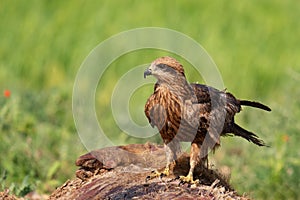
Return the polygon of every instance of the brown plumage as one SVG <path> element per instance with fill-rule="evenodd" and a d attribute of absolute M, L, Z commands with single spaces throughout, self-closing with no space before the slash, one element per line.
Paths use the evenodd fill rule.
<path fill-rule="evenodd" d="M 154 92 L 149 98 L 145 106 L 145 113 L 151 125 L 157 127 L 165 145 L 167 160 L 167 165 L 163 174 L 169 175 L 170 164 L 176 159 L 176 153 L 179 148 L 179 141 L 191 142 L 190 171 L 186 177 L 181 177 L 182 180 L 188 182 L 194 182 L 193 177 L 193 172 L 196 165 L 202 160 L 206 160 L 209 149 L 213 149 L 220 144 L 220 136 L 231 134 L 242 137 L 259 146 L 265 146 L 265 143 L 261 140 L 253 133 L 248 131 L 237 125 L 234 121 L 235 114 L 241 111 L 241 105 L 256 107 L 268 111 L 272 110 L 268 107 L 258 102 L 236 99 L 231 93 L 224 91 L 220 91 L 212 87 L 200 84 L 188 83 L 185 76 L 183 67 L 176 59 L 169 57 L 161 57 L 152 62 L 150 66 L 144 73 L 144 78 L 148 75 L 152 75 L 158 80 L 154 88 Z"/>

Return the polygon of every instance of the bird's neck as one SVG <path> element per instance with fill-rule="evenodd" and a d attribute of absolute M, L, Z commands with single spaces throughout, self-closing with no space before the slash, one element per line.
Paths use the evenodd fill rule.
<path fill-rule="evenodd" d="M 172 93 L 184 101 L 188 99 L 190 99 L 194 98 L 194 93 L 190 85 L 187 81 L 185 77 L 183 76 L 179 77 L 177 77 L 176 80 L 168 81 L 169 82 L 161 81 L 163 82 L 158 81 L 157 83 L 162 86 L 166 88 Z"/>

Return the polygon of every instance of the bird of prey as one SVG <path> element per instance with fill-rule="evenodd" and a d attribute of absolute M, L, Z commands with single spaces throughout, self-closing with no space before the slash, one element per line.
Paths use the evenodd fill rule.
<path fill-rule="evenodd" d="M 144 79 L 149 75 L 154 76 L 157 80 L 154 89 L 154 93 L 150 96 L 145 105 L 145 114 L 149 121 L 152 127 L 157 127 L 163 140 L 166 152 L 167 164 L 164 171 L 156 174 L 169 176 L 170 172 L 170 167 L 177 159 L 176 154 L 180 146 L 180 142 L 191 142 L 190 163 L 190 167 L 188 175 L 179 177 L 183 182 L 196 183 L 199 181 L 193 179 L 194 168 L 202 162 L 207 161 L 208 150 L 212 150 L 220 144 L 220 136 L 232 135 L 239 136 L 259 146 L 266 146 L 264 142 L 255 134 L 244 129 L 235 123 L 234 118 L 235 114 L 241 111 L 241 106 L 249 106 L 254 107 L 268 111 L 272 111 L 269 107 L 260 103 L 254 101 L 242 100 L 237 99 L 229 92 L 219 90 L 203 84 L 189 83 L 186 79 L 183 66 L 176 59 L 166 56 L 154 60 L 148 68 L 144 72 Z"/>

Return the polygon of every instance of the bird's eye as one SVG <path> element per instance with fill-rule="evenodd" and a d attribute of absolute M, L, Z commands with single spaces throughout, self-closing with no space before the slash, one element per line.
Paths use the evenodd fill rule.
<path fill-rule="evenodd" d="M 160 64 L 156 65 L 159 69 L 161 69 L 165 68 L 165 64 Z"/>

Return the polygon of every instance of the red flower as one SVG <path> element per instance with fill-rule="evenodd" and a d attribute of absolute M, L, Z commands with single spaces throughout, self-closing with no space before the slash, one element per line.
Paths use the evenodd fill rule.
<path fill-rule="evenodd" d="M 4 90 L 4 94 L 3 92 L 4 96 L 4 97 L 9 98 L 11 94 L 10 90 Z"/>
<path fill-rule="evenodd" d="M 290 138 L 289 137 L 287 134 L 285 134 L 282 136 L 282 140 L 285 142 L 288 142 Z"/>

